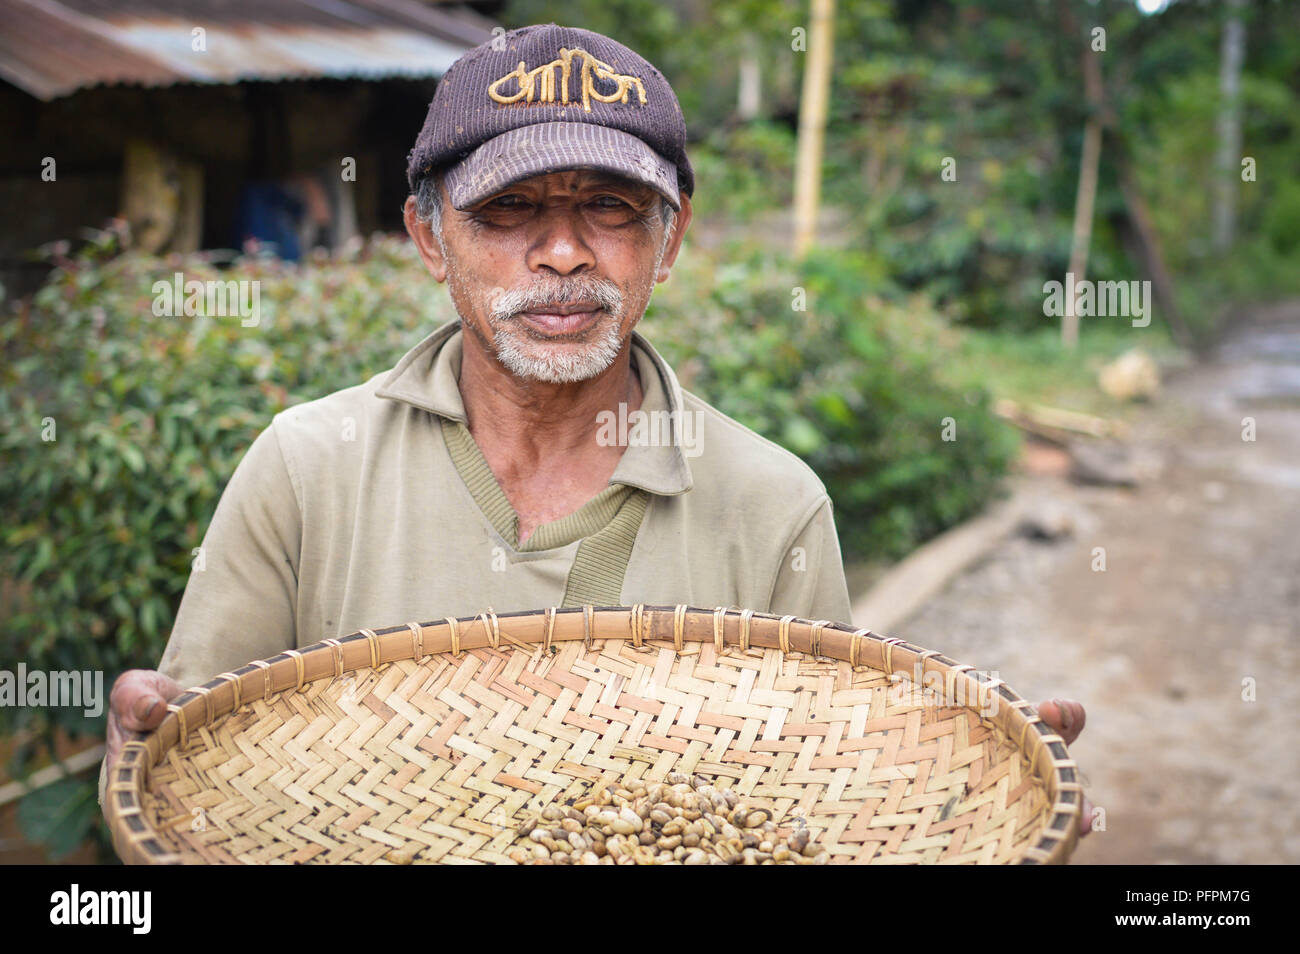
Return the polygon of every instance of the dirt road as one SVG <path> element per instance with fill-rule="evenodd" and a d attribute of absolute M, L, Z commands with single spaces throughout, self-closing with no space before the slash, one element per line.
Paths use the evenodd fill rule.
<path fill-rule="evenodd" d="M 1078 863 L 1295 863 L 1300 861 L 1300 732 L 1296 726 L 1300 703 L 1300 305 L 1261 314 L 1256 323 L 1233 334 L 1212 361 L 1175 377 L 1134 428 L 1133 445 L 1159 472 L 1132 489 L 1078 487 L 1058 478 L 1023 478 L 1071 516 L 1075 533 L 1052 542 L 1011 538 L 892 633 L 980 668 L 995 670 L 1022 695 L 1034 700 L 1064 695 L 1087 706 L 1087 728 L 1071 751 L 1083 770 L 1088 797 L 1104 812 L 1104 830 L 1084 840 L 1072 860 Z"/>

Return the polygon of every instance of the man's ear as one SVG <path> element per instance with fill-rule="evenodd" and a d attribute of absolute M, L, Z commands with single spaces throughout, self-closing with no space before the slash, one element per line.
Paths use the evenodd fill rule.
<path fill-rule="evenodd" d="M 447 277 L 447 264 L 440 245 L 428 223 L 422 221 L 418 218 L 416 198 L 409 195 L 404 205 L 404 223 L 426 268 L 434 279 L 440 283 L 445 282 Z"/>
<path fill-rule="evenodd" d="M 667 280 L 681 246 L 683 239 L 692 217 L 692 207 L 690 197 L 684 192 L 679 192 L 680 207 L 674 225 L 674 233 L 668 241 L 655 281 L 661 283 Z"/>

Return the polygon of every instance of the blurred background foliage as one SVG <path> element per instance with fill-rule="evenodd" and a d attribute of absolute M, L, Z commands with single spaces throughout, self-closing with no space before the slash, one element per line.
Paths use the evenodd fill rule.
<path fill-rule="evenodd" d="M 1091 25 L 1105 27 L 1105 50 L 1099 53 L 1107 103 L 1117 116 L 1104 141 L 1088 278 L 1100 281 L 1140 277 L 1122 236 L 1124 202 L 1111 161 L 1122 145 L 1132 163 L 1191 329 L 1201 340 L 1214 334 L 1230 303 L 1300 290 L 1300 42 L 1300 3 L 1248 0 L 1241 9 L 1246 41 L 1242 74 L 1242 153 L 1255 159 L 1256 181 L 1237 183 L 1237 242 L 1225 256 L 1210 241 L 1222 37 L 1227 3 L 1180 0 L 1149 16 L 1132 0 L 841 0 L 838 4 L 822 200 L 844 214 L 824 238 L 860 249 L 871 275 L 906 289 L 925 290 L 952 319 L 979 328 L 1031 330 L 1044 325 L 1042 283 L 1067 271 L 1084 120 L 1088 115 L 1079 60 L 1081 38 L 1067 32 L 1061 10 L 1068 7 L 1085 42 Z M 507 27 L 548 20 L 609 30 L 657 64 L 675 85 L 692 135 L 690 154 L 698 174 L 697 212 L 737 224 L 789 206 L 804 53 L 792 50 L 792 31 L 808 26 L 807 0 L 599 0 L 509 0 L 500 18 Z M 761 75 L 758 111 L 741 108 L 738 90 L 745 61 Z M 956 182 L 940 179 L 944 157 L 956 160 Z"/>
<path fill-rule="evenodd" d="M 0 575 L 9 584 L 0 660 L 23 660 L 29 669 L 104 671 L 106 691 L 124 669 L 157 665 L 198 548 L 222 490 L 249 444 L 278 411 L 379 373 L 433 327 L 455 315 L 445 294 L 435 292 L 407 241 L 384 237 L 353 253 L 291 265 L 273 258 L 241 258 L 204 254 L 162 259 L 118 252 L 118 235 L 107 231 L 70 257 L 52 249 L 59 266 L 30 301 L 19 302 L 0 327 L 0 417 L 9 424 L 0 435 L 0 505 L 5 515 Z M 24 799 L 18 817 L 26 832 L 62 852 L 102 826 L 92 778 L 76 785 L 48 785 Z M 155 317 L 155 281 L 171 283 L 179 270 L 186 280 L 233 279 L 260 281 L 260 321 L 244 328 L 239 317 Z M 105 718 L 87 718 L 79 708 L 0 707 L 0 732 L 18 736 L 9 773 L 20 777 L 62 737 L 104 736 Z"/>
<path fill-rule="evenodd" d="M 1095 403 L 1095 366 L 1137 343 L 1159 352 L 1171 346 L 1160 312 L 1145 330 L 1111 319 L 1084 320 L 1079 351 L 1063 352 L 1055 320 L 1043 317 L 1043 284 L 1067 270 L 1085 107 L 1076 47 L 1050 0 L 869 0 L 839 3 L 823 186 L 826 225 L 815 253 L 799 262 L 787 250 L 803 53 L 791 50 L 792 31 L 806 26 L 806 3 L 790 1 L 509 0 L 498 18 L 507 27 L 554 20 L 612 34 L 657 64 L 675 86 L 690 128 L 697 218 L 670 281 L 657 289 L 641 329 L 677 368 L 684 386 L 805 459 L 828 484 L 847 560 L 895 558 L 986 505 L 1016 452 L 1017 436 L 990 410 L 993 397 Z M 122 669 L 157 664 L 204 530 L 234 465 L 274 413 L 379 373 L 453 312 L 445 292 L 431 283 L 404 237 L 379 237 L 334 256 L 315 255 L 298 265 L 225 253 L 158 259 L 122 252 L 112 231 L 47 250 L 58 267 L 33 299 L 9 302 L 0 330 L 0 505 L 5 515 L 0 573 L 6 591 L 0 658 L 46 669 L 103 669 L 107 688 Z M 1300 146 L 1298 5 L 1263 1 L 1246 6 L 1242 152 L 1256 160 L 1257 180 L 1237 189 L 1237 240 L 1226 254 L 1209 242 L 1223 4 L 1180 2 L 1151 17 L 1124 1 L 1074 5 L 1108 30 L 1103 72 L 1116 121 L 1105 137 L 1088 278 L 1125 281 L 1142 277 L 1123 236 L 1124 199 L 1109 161 L 1116 146 L 1128 152 L 1188 322 L 1200 341 L 1210 340 L 1237 303 L 1300 292 Z M 261 325 L 245 329 L 237 319 L 154 317 L 152 285 L 182 270 L 187 278 L 261 281 Z M 23 803 L 23 824 L 61 852 L 103 827 L 86 779 L 41 788 Z M 17 777 L 52 749 L 54 734 L 103 738 L 104 722 L 70 709 L 2 709 L 0 733 L 17 733 L 11 772 Z M 738 94 L 744 71 L 758 75 L 758 100 Z M 941 440 L 945 418 L 955 421 L 957 440 Z M 955 182 L 940 177 L 947 157 L 955 160 Z M 41 440 L 45 420 L 53 419 L 57 441 Z"/>

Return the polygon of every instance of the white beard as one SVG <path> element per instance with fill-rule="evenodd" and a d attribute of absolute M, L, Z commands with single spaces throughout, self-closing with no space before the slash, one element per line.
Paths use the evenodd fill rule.
<path fill-rule="evenodd" d="M 623 296 L 615 284 L 608 280 L 573 278 L 541 283 L 523 291 L 506 291 L 495 297 L 488 318 L 494 332 L 497 357 L 508 370 L 517 377 L 552 383 L 573 383 L 596 377 L 611 365 L 621 350 L 623 342 L 619 334 L 624 306 Z M 532 333 L 517 316 L 521 311 L 536 310 L 563 300 L 593 300 L 605 313 L 586 334 L 586 342 L 570 337 L 554 339 Z"/>
<path fill-rule="evenodd" d="M 488 320 L 494 332 L 496 357 L 516 377 L 552 383 L 575 383 L 598 376 L 614 362 L 624 344 L 620 335 L 625 303 L 619 287 L 607 279 L 558 278 L 523 291 L 505 291 L 495 297 L 489 309 Z M 567 300 L 593 300 L 606 314 L 587 334 L 591 339 L 583 343 L 571 338 L 551 339 L 533 334 L 517 317 L 518 313 Z M 440 234 L 438 238 L 449 267 L 449 284 L 460 284 L 457 263 L 448 256 Z M 666 248 L 668 234 L 658 253 L 647 284 L 650 291 Z M 458 298 L 453 287 L 453 299 Z"/>
<path fill-rule="evenodd" d="M 494 318 L 492 322 L 495 333 L 496 354 L 501 363 L 516 377 L 552 383 L 574 383 L 590 379 L 605 371 L 614 361 L 622 348 L 618 320 L 609 318 L 602 319 L 592 340 L 580 346 L 575 342 L 566 342 L 562 348 L 544 339 L 533 338 L 516 320 L 500 321 Z"/>

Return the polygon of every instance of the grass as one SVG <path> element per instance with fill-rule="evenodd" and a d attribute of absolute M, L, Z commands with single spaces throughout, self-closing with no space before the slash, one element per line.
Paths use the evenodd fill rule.
<path fill-rule="evenodd" d="M 942 372 L 950 383 L 965 388 L 984 386 L 996 397 L 1023 403 L 1040 404 L 1107 417 L 1126 417 L 1132 407 L 1109 397 L 1098 388 L 1099 368 L 1133 347 L 1145 349 L 1162 369 L 1181 365 L 1187 361 L 1163 327 L 1134 328 L 1111 319 L 1083 319 L 1078 349 L 1070 353 L 1061 343 L 1059 329 L 1054 323 L 1031 332 L 1007 330 L 967 330 L 963 336 L 955 358 Z"/>
<path fill-rule="evenodd" d="M 1102 392 L 1098 384 L 1098 369 L 1133 347 L 1142 347 L 1164 370 L 1185 365 L 1188 360 L 1163 327 L 1136 328 L 1107 319 L 1090 321 L 1083 319 L 1078 350 L 1070 353 L 1061 345 L 1059 327 L 1052 323 L 1033 331 L 962 329 L 957 346 L 941 371 L 947 382 L 965 390 L 983 386 L 997 398 L 1005 398 L 1024 404 L 1043 405 L 1128 421 L 1142 405 L 1118 402 Z M 862 596 L 893 565 L 890 561 L 845 559 L 845 571 L 852 599 Z"/>

